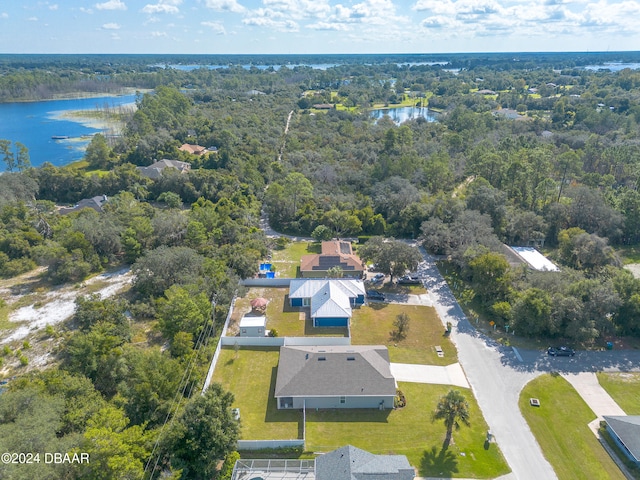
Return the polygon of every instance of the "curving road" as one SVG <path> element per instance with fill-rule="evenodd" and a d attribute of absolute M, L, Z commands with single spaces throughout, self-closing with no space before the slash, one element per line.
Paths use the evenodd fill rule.
<path fill-rule="evenodd" d="M 454 327 L 451 337 L 458 350 L 458 357 L 486 420 L 512 471 L 510 475 L 501 478 L 522 480 L 557 479 L 556 473 L 544 457 L 535 438 L 519 410 L 518 403 L 520 392 L 529 381 L 543 373 L 556 372 L 566 375 L 584 372 L 611 371 L 640 371 L 640 351 L 630 350 L 579 352 L 573 357 L 547 357 L 546 352 L 515 349 L 498 344 L 472 327 L 435 264 L 435 259 L 420 247 L 420 251 L 425 261 L 420 267 L 430 298 L 444 325 L 450 320 Z"/>

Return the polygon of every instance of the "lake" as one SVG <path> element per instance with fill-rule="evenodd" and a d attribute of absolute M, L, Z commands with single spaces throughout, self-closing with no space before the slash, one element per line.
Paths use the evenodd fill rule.
<path fill-rule="evenodd" d="M 614 62 L 605 63 L 600 65 L 589 65 L 584 67 L 584 69 L 597 71 L 598 70 L 609 70 L 613 72 L 620 71 L 627 68 L 632 69 L 640 69 L 640 63 L 630 63 Z"/>
<path fill-rule="evenodd" d="M 136 98 L 136 94 L 75 99 L 11 103 L 0 103 L 0 139 L 21 142 L 28 148 L 32 166 L 39 166 L 48 161 L 56 166 L 63 166 L 83 158 L 85 149 L 91 139 L 91 135 L 101 132 L 100 128 L 86 124 L 86 119 L 79 119 L 75 121 L 60 116 L 66 112 L 77 110 L 92 110 L 117 107 L 134 103 Z M 52 139 L 52 136 L 63 136 L 68 138 L 57 140 Z M 4 164 L 0 162 L 0 171 L 4 171 Z"/>
<path fill-rule="evenodd" d="M 408 107 L 374 109 L 370 111 L 370 115 L 377 120 L 387 115 L 398 125 L 408 120 L 416 119 L 421 117 L 430 122 L 436 122 L 438 114 L 435 112 L 428 109 L 428 107 L 421 107 L 407 106 Z"/>

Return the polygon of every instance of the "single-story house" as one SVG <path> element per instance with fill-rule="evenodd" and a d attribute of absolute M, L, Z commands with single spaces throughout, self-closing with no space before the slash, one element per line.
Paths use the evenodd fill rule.
<path fill-rule="evenodd" d="M 633 416 L 602 416 L 606 422 L 606 428 L 614 440 L 630 460 L 640 467 L 640 415 Z"/>
<path fill-rule="evenodd" d="M 352 307 L 364 304 L 365 298 L 365 289 L 364 284 L 361 280 L 349 279 L 323 279 L 292 279 L 290 283 L 289 296 L 289 302 L 292 307 L 310 307 L 313 327 L 325 327 L 348 326 L 352 313 Z"/>
<path fill-rule="evenodd" d="M 343 276 L 361 278 L 365 270 L 365 265 L 358 256 L 354 254 L 350 242 L 333 240 L 332 241 L 322 241 L 322 249 L 320 254 L 305 255 L 301 257 L 300 270 L 301 276 L 305 278 L 316 277 L 326 277 L 329 270 L 334 267 L 339 267 L 342 271 Z"/>
<path fill-rule="evenodd" d="M 207 151 L 206 147 L 201 146 L 193 144 L 188 144 L 186 143 L 180 146 L 179 149 L 180 151 L 184 151 L 191 154 L 198 155 L 202 155 L 206 153 Z"/>
<path fill-rule="evenodd" d="M 405 455 L 376 455 L 350 445 L 338 449 L 319 456 L 315 462 L 315 480 L 413 480 L 415 476 L 415 471 Z"/>
<path fill-rule="evenodd" d="M 276 461 L 269 459 L 240 459 L 235 462 L 231 480 L 282 480 L 286 479 L 305 480 L 414 480 L 415 472 L 404 455 L 376 455 L 349 445 L 322 455 L 314 459 L 281 459 Z"/>
<path fill-rule="evenodd" d="M 141 175 L 154 180 L 162 178 L 162 172 L 167 168 L 172 168 L 177 170 L 181 173 L 185 173 L 189 172 L 191 168 L 191 163 L 179 161 L 176 160 L 162 159 L 148 166 L 142 167 L 137 167 Z"/>
<path fill-rule="evenodd" d="M 396 382 L 390 370 L 389 354 L 386 346 L 364 346 L 347 345 L 343 346 L 281 346 L 275 390 L 278 409 L 323 408 L 374 408 L 378 409 L 393 408 L 396 391 Z"/>
<path fill-rule="evenodd" d="M 265 316 L 243 316 L 240 321 L 239 326 L 239 333 L 241 337 L 264 337 L 266 332 L 266 321 L 267 321 Z"/>
<path fill-rule="evenodd" d="M 100 213 L 104 212 L 103 211 L 103 206 L 108 200 L 107 195 L 101 195 L 93 197 L 80 200 L 77 204 L 72 207 L 63 207 L 59 209 L 59 213 L 63 215 L 79 211 L 85 208 L 90 208 Z"/>

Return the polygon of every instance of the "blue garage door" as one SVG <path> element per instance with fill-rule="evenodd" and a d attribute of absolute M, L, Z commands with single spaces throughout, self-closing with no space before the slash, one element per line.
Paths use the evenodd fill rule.
<path fill-rule="evenodd" d="M 331 318 L 318 318 L 314 319 L 314 327 L 346 327 L 348 324 L 348 318 L 342 317 L 333 317 Z"/>

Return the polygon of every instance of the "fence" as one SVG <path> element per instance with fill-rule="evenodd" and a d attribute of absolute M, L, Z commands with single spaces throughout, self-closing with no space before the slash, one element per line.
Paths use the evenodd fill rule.
<path fill-rule="evenodd" d="M 305 439 L 295 439 L 291 440 L 237 440 L 237 450 L 259 450 L 268 449 L 285 448 L 300 447 L 304 448 L 305 444 Z"/>
<path fill-rule="evenodd" d="M 220 338 L 217 344 L 215 352 L 206 378 L 203 386 L 202 393 L 204 394 L 210 383 L 219 357 L 223 338 L 228 328 L 230 321 L 234 308 L 237 297 L 235 294 L 231 302 L 229 309 L 221 334 Z M 212 314 L 215 315 L 215 309 Z"/>
<path fill-rule="evenodd" d="M 291 278 L 276 278 L 272 279 L 266 278 L 252 278 L 250 279 L 245 279 L 240 281 L 240 284 L 247 287 L 290 287 Z"/>
<path fill-rule="evenodd" d="M 220 339 L 220 346 L 260 346 L 264 347 L 273 346 L 327 346 L 350 345 L 351 341 L 349 337 L 234 337 L 225 336 Z"/>

